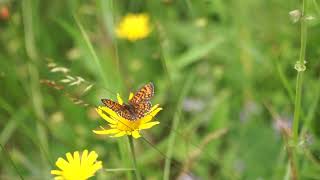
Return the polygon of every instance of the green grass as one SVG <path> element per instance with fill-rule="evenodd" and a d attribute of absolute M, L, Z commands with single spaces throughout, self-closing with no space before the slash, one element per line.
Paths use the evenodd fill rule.
<path fill-rule="evenodd" d="M 10 18 L 0 20 L 0 179 L 51 179 L 50 170 L 55 168 L 55 161 L 69 152 L 87 149 L 96 151 L 105 168 L 92 179 L 136 179 L 137 175 L 143 179 L 175 179 L 184 175 L 202 179 L 294 179 L 295 173 L 298 179 L 320 179 L 320 126 L 319 121 L 320 73 L 319 22 L 320 8 L 318 0 L 288 1 L 271 0 L 267 1 L 246 0 L 236 1 L 209 0 L 197 1 L 186 0 L 138 1 L 120 1 L 112 0 L 82 1 L 70 0 L 65 2 L 30 0 L 20 1 L 8 0 L 0 3 L 0 7 L 9 6 Z M 144 138 L 134 139 L 131 144 L 126 137 L 116 138 L 95 135 L 92 130 L 105 125 L 93 108 L 101 104 L 100 98 L 115 99 L 118 92 L 124 97 L 144 84 L 151 81 L 155 86 L 155 96 L 152 100 L 153 104 L 159 103 L 163 109 L 156 118 L 161 124 L 142 132 Z M 147 12 L 151 18 L 152 32 L 148 38 L 135 42 L 118 39 L 115 35 L 114 30 L 121 17 L 130 12 Z M 80 76 L 87 81 L 79 86 L 67 86 L 62 92 L 39 82 L 46 79 L 59 81 L 67 76 L 63 73 L 51 72 L 47 66 L 49 59 L 59 67 L 66 67 L 72 77 Z M 316 19 L 292 23 L 288 12 L 299 8 L 306 16 L 312 16 Z M 288 132 L 292 134 L 288 138 L 279 128 L 279 120 L 290 126 Z M 67 97 L 66 93 L 79 97 L 85 102 L 78 106 Z M 302 63 L 307 60 L 306 71 L 298 72 L 294 67 L 297 61 Z M 90 85 L 94 85 L 86 93 L 82 90 Z M 135 159 L 131 157 L 133 144 Z M 91 106 L 82 106 L 86 102 Z"/>

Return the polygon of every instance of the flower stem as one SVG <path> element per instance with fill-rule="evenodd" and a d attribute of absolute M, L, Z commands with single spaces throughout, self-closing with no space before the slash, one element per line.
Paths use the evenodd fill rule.
<path fill-rule="evenodd" d="M 139 169 L 137 165 L 135 153 L 134 147 L 133 140 L 132 136 L 128 136 L 130 147 L 132 155 L 133 161 L 134 166 L 135 170 L 136 179 L 139 180 L 143 179 L 141 177 L 141 175 Z"/>
<path fill-rule="evenodd" d="M 299 133 L 298 131 L 299 123 L 299 119 L 301 107 L 301 100 L 302 88 L 303 76 L 303 72 L 298 72 L 297 79 L 296 88 L 295 105 L 294 113 L 293 130 L 293 140 L 294 144 L 297 144 L 298 142 L 298 137 Z"/>
<path fill-rule="evenodd" d="M 295 143 L 295 145 L 298 141 L 298 133 L 299 121 L 301 105 L 302 84 L 303 80 L 303 75 L 304 71 L 298 71 L 296 87 L 295 106 L 294 114 L 293 131 L 293 139 Z M 307 23 L 305 19 L 306 1 L 307 0 L 302 0 L 302 4 L 301 5 L 302 7 L 301 12 L 302 16 L 301 23 L 301 46 L 300 51 L 299 62 L 301 65 L 305 64 L 306 45 L 307 41 Z"/>
<path fill-rule="evenodd" d="M 292 156 L 293 160 L 291 163 L 292 179 L 298 179 L 299 175 L 298 174 L 298 168 L 299 166 L 297 156 L 297 146 L 299 138 L 299 125 L 301 106 L 302 91 L 303 79 L 303 75 L 305 68 L 303 68 L 303 70 L 296 69 L 298 70 L 296 86 L 295 105 L 294 111 L 293 130 L 293 134 L 292 138 L 294 145 L 293 149 L 292 150 Z M 300 34 L 301 42 L 299 61 L 297 62 L 300 66 L 304 66 L 305 62 L 306 51 L 307 37 L 307 23 L 305 18 L 305 14 L 307 2 L 307 0 L 302 0 L 301 3 L 301 15 L 302 15 L 300 20 L 301 24 L 301 30 Z"/>

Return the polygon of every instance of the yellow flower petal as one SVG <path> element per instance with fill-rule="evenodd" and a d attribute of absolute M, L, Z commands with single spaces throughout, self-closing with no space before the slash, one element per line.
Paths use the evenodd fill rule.
<path fill-rule="evenodd" d="M 105 135 L 111 134 L 115 134 L 120 132 L 120 130 L 116 129 L 110 129 L 106 130 L 94 130 L 92 131 L 96 134 Z"/>
<path fill-rule="evenodd" d="M 158 121 L 152 121 L 154 122 L 150 122 L 140 125 L 139 129 L 141 130 L 144 129 L 148 129 L 158 124 L 160 124 L 160 122 Z"/>
<path fill-rule="evenodd" d="M 162 108 L 157 108 L 155 109 L 148 114 L 151 115 L 153 117 L 155 117 L 158 112 L 162 110 Z"/>
<path fill-rule="evenodd" d="M 136 120 L 134 121 L 125 119 L 121 117 L 118 120 L 117 130 L 118 128 L 121 131 L 130 131 L 130 132 L 138 128 L 140 123 L 140 120 Z"/>
<path fill-rule="evenodd" d="M 81 166 L 86 166 L 88 163 L 88 150 L 84 150 L 81 157 Z"/>
<path fill-rule="evenodd" d="M 127 99 L 131 100 L 133 98 L 134 94 L 131 92 L 130 91 L 129 98 Z"/>
<path fill-rule="evenodd" d="M 155 109 L 159 107 L 159 104 L 154 105 L 151 109 L 150 112 L 154 111 Z"/>
<path fill-rule="evenodd" d="M 114 111 L 106 106 L 99 106 L 98 108 L 102 110 L 105 114 L 109 115 L 111 118 L 115 120 L 118 119 L 119 115 Z"/>
<path fill-rule="evenodd" d="M 142 124 L 146 123 L 150 121 L 155 117 L 158 112 L 162 110 L 162 108 L 156 108 L 143 118 L 142 118 L 141 122 Z"/>
<path fill-rule="evenodd" d="M 102 168 L 102 162 L 100 161 L 99 161 L 95 162 L 95 163 L 92 168 L 92 169 L 96 171 Z"/>
<path fill-rule="evenodd" d="M 51 174 L 56 175 L 62 175 L 62 171 L 58 170 L 51 170 Z"/>
<path fill-rule="evenodd" d="M 110 123 L 112 124 L 116 124 L 118 122 L 114 120 L 105 114 L 105 110 L 104 112 L 102 107 L 97 107 L 99 108 L 96 108 L 97 113 L 105 120 Z"/>
<path fill-rule="evenodd" d="M 80 156 L 79 151 L 75 151 L 73 157 L 74 155 L 74 161 L 75 165 L 80 166 Z"/>
<path fill-rule="evenodd" d="M 122 131 L 118 133 L 113 136 L 110 137 L 121 137 L 125 135 L 126 133 L 126 131 Z"/>
<path fill-rule="evenodd" d="M 69 164 L 73 163 L 74 160 L 71 153 L 67 153 L 66 156 L 69 163 Z"/>
<path fill-rule="evenodd" d="M 86 180 L 91 177 L 96 173 L 96 171 L 102 168 L 102 162 L 100 161 L 96 162 L 96 160 L 98 156 L 94 151 L 89 152 L 88 154 L 88 150 L 84 150 L 81 154 L 81 157 L 79 151 L 75 151 L 72 155 L 70 152 L 66 154 L 67 159 L 69 163 L 64 159 L 60 157 L 57 161 L 56 164 L 61 170 L 51 170 L 51 174 L 55 175 L 57 176 L 53 179 L 60 180 Z"/>
<path fill-rule="evenodd" d="M 122 105 L 123 105 L 123 101 L 119 93 L 117 93 L 117 99 L 119 104 Z"/>
<path fill-rule="evenodd" d="M 146 14 L 128 14 L 123 18 L 117 27 L 116 31 L 116 35 L 120 38 L 124 38 L 130 40 L 130 41 L 134 41 L 145 38 L 146 37 L 150 34 L 151 30 L 149 22 L 149 16 Z"/>
<path fill-rule="evenodd" d="M 59 177 L 55 177 L 54 180 L 64 180 L 66 179 L 61 176 L 57 176 Z"/>
<path fill-rule="evenodd" d="M 113 129 L 117 128 L 117 125 L 111 124 L 107 124 Z"/>
<path fill-rule="evenodd" d="M 141 137 L 140 133 L 136 130 L 132 132 L 132 136 L 135 138 L 137 138 Z"/>
<path fill-rule="evenodd" d="M 58 158 L 58 160 L 56 162 L 56 166 L 63 170 L 64 169 L 67 167 L 68 167 L 69 163 L 67 161 L 62 158 Z"/>
<path fill-rule="evenodd" d="M 97 109 L 98 114 L 104 119 L 107 121 L 111 129 L 105 130 L 103 127 L 102 130 L 93 130 L 94 133 L 102 135 L 102 134 L 107 135 L 111 135 L 111 137 L 120 137 L 125 135 L 132 136 L 135 138 L 137 138 L 141 137 L 139 130 L 146 129 L 148 129 L 160 123 L 158 121 L 150 123 L 149 122 L 163 109 L 158 105 L 160 104 L 157 104 L 152 107 L 151 108 L 150 112 L 146 113 L 142 118 L 135 120 L 130 120 L 125 118 L 121 116 L 116 112 L 106 106 L 99 106 Z M 123 100 L 119 94 L 117 94 L 118 103 L 123 104 Z M 130 93 L 129 97 L 129 101 L 134 97 L 134 93 Z"/>
<path fill-rule="evenodd" d="M 96 160 L 98 156 L 98 155 L 95 151 L 91 151 L 88 157 L 88 164 L 93 164 Z"/>

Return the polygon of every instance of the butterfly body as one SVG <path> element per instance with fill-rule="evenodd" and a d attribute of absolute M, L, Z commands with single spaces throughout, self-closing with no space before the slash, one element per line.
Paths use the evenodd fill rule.
<path fill-rule="evenodd" d="M 134 106 L 130 104 L 123 104 L 123 108 L 129 111 L 130 112 L 130 116 L 134 118 L 132 119 L 136 119 L 138 117 L 136 115 Z"/>
<path fill-rule="evenodd" d="M 154 87 L 152 83 L 148 83 L 138 90 L 134 95 L 129 101 L 128 104 L 122 103 L 124 104 L 120 104 L 109 99 L 101 99 L 101 100 L 104 104 L 104 105 L 108 107 L 114 111 L 119 115 L 124 118 L 132 121 L 137 120 L 145 116 L 145 114 L 149 112 L 152 106 L 150 100 L 153 96 L 154 94 Z"/>

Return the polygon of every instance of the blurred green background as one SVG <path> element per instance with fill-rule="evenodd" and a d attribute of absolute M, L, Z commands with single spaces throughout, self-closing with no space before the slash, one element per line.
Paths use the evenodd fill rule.
<path fill-rule="evenodd" d="M 294 23 L 290 20 L 289 12 L 301 6 L 299 1 L 213 0 L 130 0 L 51 1 L 29 0 L 1 0 L 0 38 L 0 142 L 2 147 L 0 151 L 0 180 L 19 179 L 19 174 L 26 179 L 51 179 L 50 170 L 56 168 L 54 164 L 58 157 L 64 157 L 64 153 L 87 149 L 96 151 L 106 170 L 102 170 L 92 179 L 135 179 L 131 171 L 107 171 L 116 168 L 132 168 L 132 161 L 126 137 L 116 138 L 95 135 L 92 130 L 107 124 L 94 111 L 94 105 L 101 105 L 100 98 L 115 99 L 117 91 L 124 97 L 144 84 L 151 81 L 155 86 L 155 96 L 151 102 L 161 104 L 164 110 L 155 118 L 162 123 L 141 133 L 152 145 L 145 142 L 142 138 L 135 140 L 137 163 L 144 179 L 163 179 L 168 148 L 172 148 L 170 179 L 290 179 L 290 173 L 285 134 L 281 133 L 281 127 L 290 127 L 293 119 L 296 77 L 297 73 L 294 66 L 299 57 L 300 45 L 300 22 Z M 318 0 L 307 0 L 306 15 L 315 19 L 308 21 L 307 64 L 303 84 L 300 136 L 297 159 L 300 179 L 320 179 L 319 107 L 320 37 Z M 114 31 L 121 18 L 129 13 L 149 13 L 153 32 L 145 39 L 133 42 L 116 38 Z M 85 79 L 83 83 L 73 86 L 59 82 L 68 75 Z M 65 86 L 65 91 L 59 91 L 40 82 L 44 80 L 53 80 Z M 84 107 L 66 97 L 67 92 L 93 106 Z M 63 70 L 68 69 L 68 73 L 57 72 L 48 66 L 48 62 Z M 92 89 L 83 92 L 91 84 Z M 3 13 L 3 8 L 7 8 L 7 12 Z"/>

